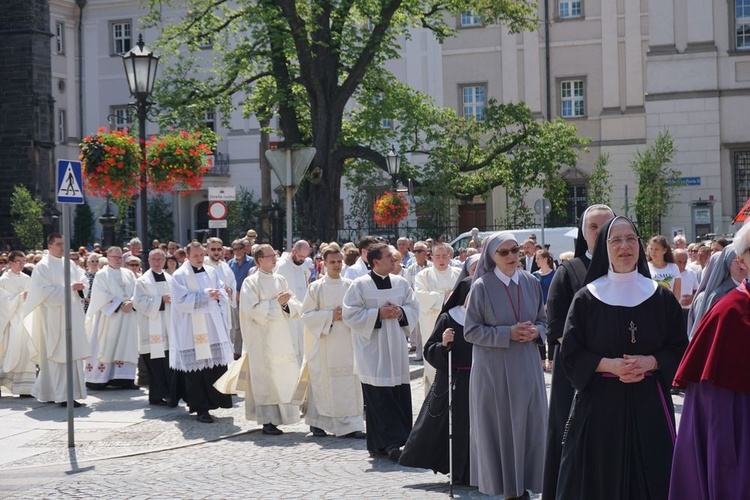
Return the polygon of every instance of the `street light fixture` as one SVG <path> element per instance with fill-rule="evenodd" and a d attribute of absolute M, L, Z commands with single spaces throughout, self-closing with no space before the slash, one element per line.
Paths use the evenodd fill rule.
<path fill-rule="evenodd" d="M 395 152 L 395 148 L 392 144 L 391 150 L 386 154 L 386 162 L 389 174 L 391 175 L 392 187 L 392 192 L 396 195 L 398 186 L 398 177 L 400 170 L 401 157 Z M 399 235 L 398 227 L 398 223 L 394 223 L 394 235 L 397 240 Z"/>
<path fill-rule="evenodd" d="M 148 253 L 149 249 L 147 227 L 147 181 L 146 138 L 146 120 L 148 111 L 152 104 L 148 100 L 152 93 L 158 66 L 159 57 L 155 56 L 145 45 L 141 33 L 137 43 L 127 53 L 122 56 L 126 75 L 131 96 L 135 98 L 135 106 L 139 127 L 139 142 L 142 160 L 141 169 L 141 184 L 139 221 L 140 225 L 139 238 L 142 244 L 142 263 L 144 271 L 148 269 Z"/>

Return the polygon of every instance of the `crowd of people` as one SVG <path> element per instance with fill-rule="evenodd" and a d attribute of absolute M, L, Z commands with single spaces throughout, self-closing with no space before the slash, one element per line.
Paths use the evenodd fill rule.
<path fill-rule="evenodd" d="M 283 435 L 281 427 L 304 420 L 313 436 L 365 439 L 370 456 L 451 475 L 452 483 L 477 486 L 482 493 L 520 499 L 541 491 L 544 499 L 740 498 L 750 490 L 749 468 L 750 374 L 740 357 L 750 349 L 748 270 L 750 263 L 750 230 L 744 226 L 733 239 L 686 245 L 685 237 L 641 239 L 635 224 L 603 205 L 592 205 L 582 215 L 574 253 L 555 256 L 532 238 L 519 242 L 510 230 L 480 238 L 475 228 L 466 247 L 457 251 L 444 241 L 397 239 L 395 246 L 371 235 L 347 244 L 296 242 L 284 253 L 256 240 L 255 230 L 227 245 L 215 236 L 202 243 L 152 242 L 146 267 L 141 260 L 142 242 L 135 238 L 125 246 L 73 250 L 66 270 L 62 234 L 49 234 L 46 251 L 25 253 L 15 250 L 0 257 L 0 386 L 13 395 L 66 406 L 64 275 L 70 274 L 74 406 L 79 407 L 89 391 L 134 390 L 148 384 L 148 404 L 175 407 L 182 401 L 200 423 L 213 423 L 212 410 L 233 407 L 233 394 L 243 394 L 246 418 L 261 424 L 263 435 Z M 424 361 L 425 400 L 414 423 L 408 353 Z M 675 427 L 673 394 L 686 396 L 679 433 Z M 552 387 L 548 401 L 543 371 L 552 371 Z"/>

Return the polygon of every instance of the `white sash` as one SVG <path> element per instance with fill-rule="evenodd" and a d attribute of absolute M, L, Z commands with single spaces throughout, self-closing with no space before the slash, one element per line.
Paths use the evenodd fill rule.
<path fill-rule="evenodd" d="M 163 316 L 157 308 L 156 315 L 147 315 L 148 325 L 148 332 L 150 355 L 151 359 L 165 358 L 165 354 L 163 334 Z M 155 297 L 159 300 L 161 306 L 161 299 L 158 288 L 152 273 L 151 279 L 144 284 L 146 285 L 149 295 Z"/>
<path fill-rule="evenodd" d="M 195 355 L 196 360 L 208 359 L 212 358 L 211 350 L 209 340 L 207 319 L 205 314 L 194 310 L 191 316 Z M 186 283 L 190 291 L 196 293 L 201 291 L 194 272 L 191 268 L 187 274 Z"/>

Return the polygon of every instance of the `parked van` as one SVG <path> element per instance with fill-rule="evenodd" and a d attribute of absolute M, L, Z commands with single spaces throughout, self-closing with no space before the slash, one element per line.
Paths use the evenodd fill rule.
<path fill-rule="evenodd" d="M 549 245 L 549 249 L 552 254 L 554 259 L 557 260 L 560 254 L 567 251 L 574 251 L 576 238 L 579 229 L 572 227 L 557 227 L 555 228 L 545 228 L 544 233 L 544 244 Z M 535 228 L 531 229 L 526 229 L 510 230 L 516 237 L 520 245 L 528 239 L 531 234 L 535 234 L 537 242 L 542 245 L 542 235 L 541 228 Z M 464 232 L 449 243 L 456 253 L 460 248 L 467 247 L 471 236 L 471 232 Z M 494 231 L 479 231 L 479 238 L 484 239 Z"/>

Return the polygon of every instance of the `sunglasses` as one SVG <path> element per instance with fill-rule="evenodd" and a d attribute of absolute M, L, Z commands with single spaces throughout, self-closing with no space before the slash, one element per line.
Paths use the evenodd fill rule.
<path fill-rule="evenodd" d="M 140 264 L 136 263 L 130 263 L 126 265 L 129 267 L 133 267 L 137 268 L 140 267 Z"/>
<path fill-rule="evenodd" d="M 518 254 L 520 250 L 520 246 L 515 246 L 509 249 L 507 248 L 499 249 L 495 252 L 500 256 L 503 257 L 507 257 L 510 253 L 517 254 Z"/>

